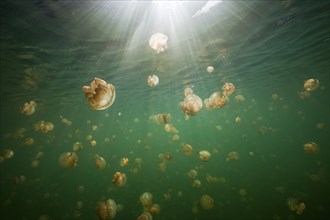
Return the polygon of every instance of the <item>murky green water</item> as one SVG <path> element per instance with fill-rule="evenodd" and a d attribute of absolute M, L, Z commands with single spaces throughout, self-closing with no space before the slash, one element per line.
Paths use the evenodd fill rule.
<path fill-rule="evenodd" d="M 53 219 L 99 219 L 96 210 L 98 202 L 112 199 L 124 207 L 113 219 L 135 219 L 144 211 L 139 198 L 142 193 L 149 192 L 153 195 L 153 203 L 160 205 L 160 214 L 153 214 L 153 219 L 325 219 L 330 216 L 329 137 L 329 117 L 330 5 L 328 1 L 289 0 L 285 1 L 224 1 L 196 16 L 192 17 L 206 2 L 178 2 L 82 1 L 51 0 L 17 1 L 1 1 L 1 155 L 6 148 L 14 151 L 14 156 L 0 162 L 1 176 L 0 207 L 1 219 L 40 219 L 44 214 Z M 187 120 L 179 105 L 184 98 L 184 89 L 189 86 L 203 101 L 228 82 L 233 83 L 236 89 L 223 108 L 207 110 L 204 104 L 202 110 Z M 116 99 L 111 107 L 102 111 L 91 110 L 81 88 L 91 82 L 96 77 L 102 78 L 116 87 Z M 58 158 L 64 152 L 71 152 L 76 141 L 82 142 L 84 148 L 76 153 L 79 158 L 77 167 L 65 169 L 58 164 Z M 148 46 L 150 36 L 158 32 L 167 34 L 167 51 L 158 54 Z M 160 113 L 168 113 L 172 116 L 169 122 L 179 133 L 166 132 L 163 124 L 157 123 L 149 118 Z M 38 104 L 34 115 L 26 116 L 20 112 L 20 106 L 32 99 Z M 288 208 L 288 198 L 295 198 L 307 206 L 300 215 Z M 304 82 L 311 78 L 320 80 L 320 89 L 304 94 Z M 127 174 L 127 184 L 121 188 L 111 182 L 116 171 Z M 53 123 L 54 129 L 47 133 L 35 130 L 34 125 L 42 120 Z M 213 209 L 204 210 L 199 202 L 202 195 L 210 195 L 214 201 Z M 191 169 L 195 169 L 202 184 L 198 189 L 192 188 L 193 180 L 186 175 Z M 315 142 L 320 150 L 312 155 L 304 151 L 304 143 Z M 94 157 L 97 153 L 107 161 L 106 169 L 96 169 Z M 157 87 L 148 87 L 147 76 L 157 74 L 160 81 Z M 212 157 L 206 162 L 200 160 L 198 153 L 201 149 L 209 151 Z M 181 149 L 186 144 L 193 146 L 193 153 L 188 157 Z M 35 168 L 32 164 L 39 151 L 44 154 Z M 229 152 L 238 152 L 238 160 L 227 160 Z M 129 159 L 128 167 L 121 167 L 119 163 L 124 156 Z M 97 142 L 95 147 L 89 147 L 88 134 Z M 167 152 L 173 159 L 163 161 L 159 156 Z M 16 184 L 14 179 L 22 175 L 26 178 L 22 184 Z M 235 102 L 236 95 L 244 95 L 245 101 Z M 212 74 L 205 70 L 210 64 L 215 68 Z M 62 122 L 61 116 L 72 122 L 69 126 Z M 33 138 L 34 142 L 31 146 L 25 143 L 27 138 Z M 140 168 L 135 162 L 136 157 L 143 159 Z M 75 206 L 79 200 L 84 204 L 82 208 Z M 173 140 L 173 135 L 179 135 L 179 140 Z M 279 99 L 273 99 L 272 94 L 277 94 Z M 237 117 L 241 119 L 240 123 L 234 122 Z"/>

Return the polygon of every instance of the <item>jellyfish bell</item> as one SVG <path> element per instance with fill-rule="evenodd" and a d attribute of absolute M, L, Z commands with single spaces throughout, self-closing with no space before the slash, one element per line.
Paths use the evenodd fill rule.
<path fill-rule="evenodd" d="M 77 166 L 78 157 L 76 153 L 74 152 L 65 152 L 61 154 L 58 159 L 59 165 L 64 168 L 72 168 Z"/>
<path fill-rule="evenodd" d="M 157 75 L 150 75 L 149 77 L 148 75 L 147 81 L 148 85 L 152 87 L 157 86 L 159 82 L 159 79 Z"/>
<path fill-rule="evenodd" d="M 137 220 L 152 220 L 153 219 L 151 214 L 149 212 L 146 212 L 142 213 L 139 217 L 138 215 Z"/>
<path fill-rule="evenodd" d="M 320 83 L 318 79 L 307 79 L 309 80 L 305 81 L 304 85 L 304 89 L 307 91 L 311 92 L 316 90 L 320 87 Z"/>
<path fill-rule="evenodd" d="M 227 97 L 228 96 L 234 92 L 235 90 L 235 86 L 231 83 L 225 83 L 222 88 L 223 92 L 223 95 Z"/>
<path fill-rule="evenodd" d="M 194 94 L 190 94 L 186 96 L 183 102 L 180 103 L 180 106 L 182 110 L 185 114 L 185 115 L 192 116 L 197 114 L 202 108 L 203 103 L 200 97 Z"/>
<path fill-rule="evenodd" d="M 200 151 L 199 154 L 199 158 L 203 161 L 208 161 L 210 159 L 211 155 L 208 151 L 204 150 L 202 151 Z"/>
<path fill-rule="evenodd" d="M 142 206 L 147 207 L 151 206 L 152 205 L 152 201 L 153 197 L 151 193 L 147 192 L 144 192 L 140 197 L 140 201 L 142 205 Z"/>
<path fill-rule="evenodd" d="M 191 94 L 193 94 L 193 90 L 189 87 L 187 87 L 186 89 L 185 87 L 184 94 L 185 97 Z"/>
<path fill-rule="evenodd" d="M 208 195 L 203 195 L 200 199 L 200 203 L 201 207 L 205 210 L 209 210 L 213 208 L 214 204 L 214 200 Z"/>
<path fill-rule="evenodd" d="M 115 201 L 111 199 L 108 199 L 106 202 L 107 215 L 108 219 L 113 219 L 115 217 L 117 210 L 117 206 Z"/>
<path fill-rule="evenodd" d="M 99 217 L 100 220 L 107 220 L 108 213 L 107 212 L 107 207 L 105 203 L 106 202 L 99 202 L 97 208 L 97 213 Z"/>
<path fill-rule="evenodd" d="M 222 108 L 226 103 L 226 96 L 225 96 L 220 92 L 217 91 L 217 92 L 212 93 L 210 97 L 209 98 L 209 105 L 213 108 Z"/>
<path fill-rule="evenodd" d="M 149 40 L 149 46 L 158 53 L 164 52 L 167 48 L 167 44 L 168 36 L 165 35 L 161 33 L 156 33 L 151 36 Z"/>
<path fill-rule="evenodd" d="M 83 86 L 82 89 L 85 94 L 91 108 L 95 109 L 96 110 L 103 110 L 111 106 L 113 103 L 115 99 L 116 95 L 114 86 L 99 78 L 95 78 L 95 80 L 90 83 L 90 86 Z"/>
<path fill-rule="evenodd" d="M 106 166 L 106 160 L 102 157 L 96 154 L 94 157 L 95 158 L 95 162 L 96 168 L 100 169 L 104 169 Z"/>
<path fill-rule="evenodd" d="M 207 68 L 207 72 L 210 73 L 212 73 L 214 71 L 214 67 L 212 66 L 208 66 Z"/>
<path fill-rule="evenodd" d="M 120 187 L 124 186 L 125 184 L 126 186 L 127 178 L 126 174 L 119 172 L 115 172 L 114 176 L 112 180 L 113 183 Z"/>
<path fill-rule="evenodd" d="M 28 115 L 28 116 L 33 114 L 35 112 L 37 105 L 35 101 L 32 101 L 24 103 L 22 107 L 20 109 L 22 114 Z"/>

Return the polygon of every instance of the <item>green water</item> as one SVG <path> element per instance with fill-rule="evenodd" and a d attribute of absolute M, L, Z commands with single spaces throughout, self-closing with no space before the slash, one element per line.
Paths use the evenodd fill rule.
<path fill-rule="evenodd" d="M 142 193 L 149 192 L 153 195 L 153 203 L 160 205 L 160 213 L 152 215 L 154 220 L 161 219 L 327 219 L 330 215 L 329 137 L 330 1 L 308 1 L 298 0 L 276 1 L 224 1 L 197 17 L 191 18 L 207 2 L 175 2 L 85 1 L 45 0 L 27 1 L 9 0 L 0 2 L 1 27 L 1 141 L 0 150 L 11 149 L 15 153 L 13 157 L 0 162 L 0 207 L 1 219 L 37 219 L 45 214 L 51 219 L 99 219 L 96 210 L 98 202 L 112 199 L 124 207 L 113 219 L 135 219 L 144 211 L 139 198 Z M 189 85 L 203 101 L 227 82 L 233 83 L 236 89 L 223 108 L 208 110 L 204 105 L 202 110 L 187 120 L 179 105 L 184 98 L 184 89 Z M 89 84 L 96 77 L 102 78 L 116 87 L 116 100 L 107 110 L 97 111 L 90 108 L 81 87 Z M 82 142 L 83 149 L 77 152 L 79 158 L 77 167 L 65 169 L 58 164 L 58 157 L 64 152 L 70 152 L 76 141 Z M 159 55 L 148 46 L 150 35 L 159 32 L 168 35 L 168 49 Z M 164 125 L 150 120 L 150 116 L 161 113 L 171 113 L 170 123 L 178 130 L 179 140 L 172 140 L 174 133 L 164 131 Z M 304 91 L 304 82 L 311 78 L 318 79 L 321 87 L 303 99 L 298 94 Z M 288 208 L 287 198 L 295 198 L 307 206 L 300 216 Z M 20 106 L 33 99 L 38 107 L 33 115 L 27 116 L 20 112 Z M 42 120 L 54 123 L 54 129 L 46 134 L 35 130 L 33 125 Z M 127 184 L 121 188 L 113 184 L 112 179 L 116 170 L 127 174 Z M 203 195 L 210 195 L 214 201 L 213 209 L 204 210 L 198 202 Z M 202 185 L 198 190 L 192 187 L 193 180 L 186 173 L 195 168 Z M 311 155 L 304 151 L 304 144 L 312 141 L 319 145 L 319 152 Z M 107 167 L 101 171 L 95 167 L 95 153 L 107 160 Z M 171 153 L 172 159 L 166 162 L 166 170 L 160 171 L 161 153 Z M 158 87 L 149 87 L 146 80 L 152 74 L 157 74 L 160 80 Z M 206 162 L 199 160 L 198 152 L 202 150 L 210 151 L 212 157 Z M 193 146 L 193 154 L 187 157 L 182 150 L 184 143 Z M 38 167 L 31 166 L 38 152 L 45 153 Z M 239 159 L 231 162 L 226 159 L 229 152 L 238 152 Z M 14 177 L 24 175 L 27 180 L 22 184 L 15 184 Z M 119 162 L 123 156 L 129 159 L 128 167 L 120 167 Z M 90 147 L 87 138 L 90 134 L 98 145 Z M 214 183 L 207 181 L 206 174 L 222 180 Z M 72 125 L 68 126 L 62 123 L 60 116 L 72 121 Z M 25 138 L 34 138 L 33 145 L 25 145 Z M 234 97 L 241 94 L 246 101 L 236 102 Z M 205 69 L 210 65 L 214 66 L 214 73 L 208 73 Z M 25 133 L 19 138 L 17 130 L 25 127 Z M 142 158 L 141 168 L 135 164 L 135 158 Z M 82 208 L 75 207 L 78 201 L 84 202 Z M 326 127 L 318 128 L 317 123 L 324 123 Z M 273 94 L 280 96 L 277 100 L 272 99 Z M 236 117 L 242 118 L 240 123 L 235 122 Z M 247 195 L 239 195 L 243 188 Z M 92 125 L 97 125 L 97 131 L 92 130 Z M 170 199 L 165 199 L 164 194 L 170 195 Z M 83 192 L 77 189 L 83 185 Z"/>

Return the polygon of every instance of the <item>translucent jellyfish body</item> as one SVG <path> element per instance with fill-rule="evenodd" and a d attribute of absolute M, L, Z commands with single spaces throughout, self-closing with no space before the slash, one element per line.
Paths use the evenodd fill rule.
<path fill-rule="evenodd" d="M 204 150 L 202 151 L 200 151 L 199 154 L 199 158 L 203 161 L 208 161 L 210 159 L 211 155 L 208 151 Z"/>
<path fill-rule="evenodd" d="M 140 197 L 140 201 L 142 205 L 142 206 L 147 207 L 151 206 L 152 205 L 152 201 L 153 197 L 151 193 L 147 192 L 143 193 Z"/>
<path fill-rule="evenodd" d="M 318 79 L 308 79 L 304 84 L 304 89 L 307 91 L 311 92 L 316 90 L 320 87 L 320 83 Z"/>
<path fill-rule="evenodd" d="M 105 81 L 101 79 L 97 78 L 95 78 L 95 80 L 90 83 L 90 86 L 84 86 L 82 87 L 83 91 L 84 92 L 89 103 L 90 107 L 96 110 L 103 110 L 111 106 L 113 103 L 116 97 L 115 88 L 112 84 L 109 84 Z"/>
<path fill-rule="evenodd" d="M 203 103 L 200 97 L 194 94 L 190 94 L 186 96 L 183 102 L 180 103 L 180 106 L 182 110 L 185 114 L 185 115 L 192 116 L 197 114 L 202 108 Z"/>
<path fill-rule="evenodd" d="M 100 202 L 98 203 L 97 212 L 98 215 L 100 220 L 110 220 L 114 218 L 117 212 L 117 206 L 115 201 L 111 199 L 109 199 L 105 202 Z"/>
<path fill-rule="evenodd" d="M 150 75 L 149 77 L 148 75 L 147 81 L 148 85 L 152 87 L 157 86 L 159 82 L 159 79 L 157 75 Z"/>
<path fill-rule="evenodd" d="M 115 172 L 114 176 L 112 180 L 113 183 L 120 187 L 124 186 L 125 184 L 126 186 L 127 178 L 126 174 L 119 172 Z"/>
<path fill-rule="evenodd" d="M 225 96 L 228 96 L 234 92 L 235 90 L 235 86 L 231 83 L 225 83 L 222 88 L 223 92 L 224 97 Z"/>
<path fill-rule="evenodd" d="M 72 168 L 77 166 L 78 157 L 76 153 L 72 152 L 64 152 L 66 153 L 62 153 L 59 157 L 58 161 L 60 166 L 64 168 Z"/>
<path fill-rule="evenodd" d="M 22 114 L 28 115 L 32 115 L 35 111 L 37 106 L 36 102 L 32 101 L 24 103 L 22 107 L 20 109 Z"/>
<path fill-rule="evenodd" d="M 209 210 L 213 208 L 214 204 L 214 200 L 208 195 L 203 195 L 200 199 L 200 203 L 201 207 L 205 210 Z"/>
<path fill-rule="evenodd" d="M 149 46 L 158 53 L 164 52 L 167 48 L 167 44 L 168 36 L 165 35 L 161 33 L 156 33 L 151 36 L 149 40 Z"/>

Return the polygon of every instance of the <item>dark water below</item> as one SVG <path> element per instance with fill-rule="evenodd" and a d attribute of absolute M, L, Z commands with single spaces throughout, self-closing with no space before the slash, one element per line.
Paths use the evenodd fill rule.
<path fill-rule="evenodd" d="M 191 18 L 206 2 L 160 2 L 40 0 L 28 1 L 9 0 L 0 2 L 1 54 L 1 153 L 6 149 L 14 150 L 15 156 L 0 162 L 1 176 L 0 207 L 1 219 L 37 219 L 44 214 L 54 219 L 98 219 L 96 209 L 98 202 L 111 198 L 124 207 L 114 219 L 136 219 L 144 210 L 138 199 L 143 192 L 150 192 L 153 196 L 153 203 L 159 204 L 161 212 L 152 216 L 154 220 L 161 219 L 327 219 L 330 215 L 329 87 L 330 59 L 330 1 L 287 0 L 283 1 L 224 1 L 211 8 L 208 12 Z M 224 108 L 208 110 L 204 107 L 198 114 L 186 120 L 179 104 L 184 98 L 183 89 L 189 85 L 203 101 L 227 82 L 233 83 L 237 87 Z M 81 87 L 90 83 L 97 76 L 116 86 L 116 100 L 110 108 L 96 112 L 90 108 Z M 76 141 L 82 142 L 84 148 L 78 152 L 78 166 L 72 169 L 61 168 L 58 163 L 58 155 L 71 150 Z M 168 36 L 168 48 L 164 53 L 156 54 L 148 45 L 149 37 L 158 31 Z M 179 140 L 172 140 L 174 133 L 166 132 L 163 125 L 149 119 L 153 115 L 165 112 L 171 114 L 170 123 L 178 130 Z M 304 98 L 300 97 L 305 81 L 311 78 L 318 79 L 321 87 Z M 20 107 L 29 100 L 35 100 L 38 106 L 34 115 L 27 116 L 20 113 Z M 287 201 L 290 197 L 306 204 L 306 209 L 299 215 L 289 209 Z M 111 182 L 116 170 L 125 173 L 128 177 L 126 186 L 120 188 Z M 54 129 L 46 134 L 35 130 L 33 125 L 42 120 L 54 123 Z M 199 203 L 201 195 L 210 195 L 214 201 L 214 208 L 205 211 Z M 191 168 L 197 170 L 202 186 L 198 190 L 192 187 L 193 179 L 186 175 Z M 304 144 L 312 141 L 318 144 L 320 151 L 311 155 L 304 151 Z M 104 157 L 108 165 L 102 171 L 95 167 L 95 154 Z M 158 75 L 160 82 L 157 87 L 149 87 L 145 79 L 152 74 Z M 167 169 L 160 171 L 161 153 L 171 153 L 172 159 L 165 162 Z M 201 161 L 198 156 L 200 150 L 208 150 L 212 156 L 208 162 Z M 193 146 L 193 154 L 187 157 L 182 150 L 184 143 Z M 31 166 L 38 152 L 44 152 L 38 167 Z M 238 152 L 239 160 L 227 162 L 229 152 Z M 15 184 L 14 177 L 24 175 L 27 180 L 22 184 Z M 86 138 L 90 134 L 97 143 L 96 147 L 90 147 Z M 120 167 L 119 162 L 123 156 L 129 159 L 128 167 Z M 61 122 L 61 116 L 71 121 L 72 125 L 68 126 Z M 235 102 L 236 95 L 244 95 L 245 101 Z M 32 145 L 25 144 L 26 137 L 35 139 Z M 137 157 L 143 160 L 140 168 L 134 162 Z M 211 64 L 214 68 L 214 73 L 207 73 L 206 69 Z M 217 182 L 207 181 L 207 175 L 217 178 Z M 16 131 L 25 128 L 24 134 L 19 137 Z M 78 200 L 84 204 L 82 208 L 75 207 Z M 235 123 L 235 117 L 240 117 L 241 123 Z M 279 99 L 272 99 L 272 94 L 277 94 Z M 78 190 L 79 185 L 85 187 L 82 192 Z M 96 131 L 91 130 L 93 125 L 98 125 Z M 170 199 L 165 199 L 164 194 L 170 195 Z M 318 129 L 320 123 L 325 126 Z M 239 194 L 245 190 L 246 195 Z"/>

